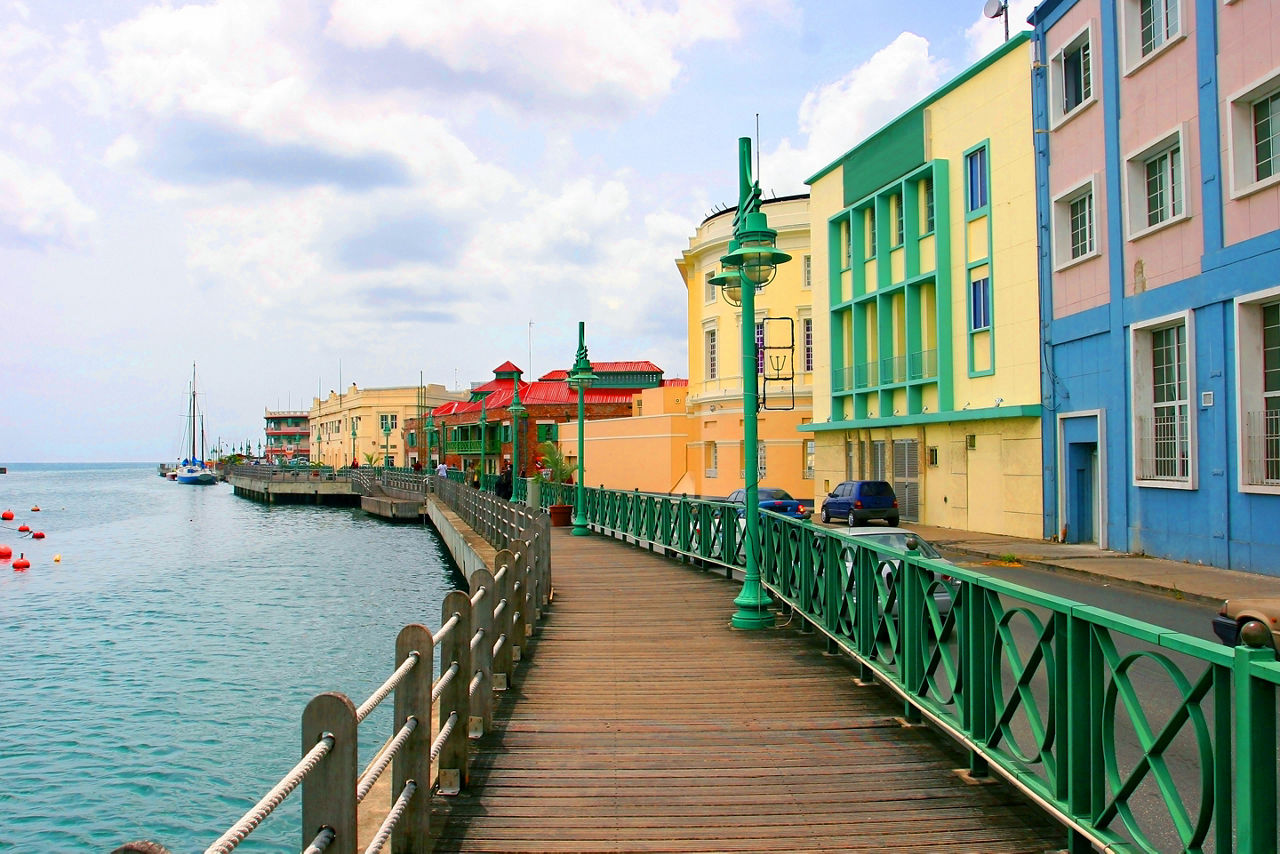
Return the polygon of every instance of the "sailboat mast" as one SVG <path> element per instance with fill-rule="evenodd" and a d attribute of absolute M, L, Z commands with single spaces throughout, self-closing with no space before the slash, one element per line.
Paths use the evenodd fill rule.
<path fill-rule="evenodd" d="M 196 459 L 196 402 L 195 364 L 193 361 L 193 376 L 191 384 L 190 418 L 191 440 L 191 446 L 190 459 L 194 462 Z"/>

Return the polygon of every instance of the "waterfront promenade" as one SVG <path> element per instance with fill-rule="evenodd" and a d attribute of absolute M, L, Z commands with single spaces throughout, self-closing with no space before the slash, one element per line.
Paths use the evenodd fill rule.
<path fill-rule="evenodd" d="M 972 783 L 956 772 L 966 761 L 936 730 L 901 723 L 902 705 L 880 686 L 858 683 L 849 658 L 824 654 L 825 642 L 799 631 L 799 620 L 760 632 L 737 632 L 728 626 L 736 582 L 600 535 L 576 538 L 557 528 L 553 541 L 554 600 L 512 688 L 501 703 L 496 728 L 474 744 L 471 785 L 460 796 L 434 798 L 432 824 L 434 851 L 513 852 L 658 851 L 1046 851 L 1061 847 L 1065 832 L 1001 782 Z"/>

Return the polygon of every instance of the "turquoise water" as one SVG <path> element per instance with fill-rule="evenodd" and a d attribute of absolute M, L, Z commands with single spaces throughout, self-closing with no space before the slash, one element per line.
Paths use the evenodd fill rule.
<path fill-rule="evenodd" d="M 175 852 L 203 851 L 291 767 L 300 755 L 300 715 L 309 698 L 322 691 L 342 691 L 359 705 L 394 669 L 394 636 L 409 621 L 438 627 L 442 596 L 462 582 L 432 529 L 384 523 L 352 509 L 262 505 L 232 496 L 230 486 L 187 487 L 157 477 L 153 465 L 10 465 L 0 480 L 0 510 L 14 509 L 16 520 L 0 523 L 0 541 L 33 562 L 25 573 L 0 563 L 0 851 L 101 852 L 138 837 L 160 842 Z M 238 849 L 244 851 L 298 851 L 300 799 L 298 791 Z M 389 700 L 361 726 L 361 763 L 391 732 Z M 23 521 L 48 535 L 42 542 L 23 538 L 15 529 Z"/>

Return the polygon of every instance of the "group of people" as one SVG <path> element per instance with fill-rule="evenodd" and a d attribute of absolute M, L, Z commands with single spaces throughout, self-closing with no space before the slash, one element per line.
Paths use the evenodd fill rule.
<path fill-rule="evenodd" d="M 513 465 L 508 460 L 504 465 L 495 485 L 495 494 L 500 498 L 509 499 L 513 496 L 514 484 Z M 482 484 L 481 473 L 479 464 L 475 462 L 467 473 L 465 482 L 476 489 L 480 489 Z M 438 477 L 448 479 L 448 464 L 442 461 L 436 468 L 435 472 Z"/>

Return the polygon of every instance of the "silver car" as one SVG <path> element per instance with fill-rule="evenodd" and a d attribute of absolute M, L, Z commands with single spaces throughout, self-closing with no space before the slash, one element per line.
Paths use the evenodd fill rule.
<path fill-rule="evenodd" d="M 951 565 L 928 541 L 911 531 L 899 527 L 861 526 L 849 528 L 849 532 L 857 541 L 876 548 L 889 548 L 903 552 L 909 551 L 908 538 L 914 538 L 916 552 L 922 557 L 939 561 Z M 957 583 L 947 574 L 931 573 L 931 585 L 930 590 L 939 614 L 944 617 L 951 611 Z M 891 590 L 901 570 L 901 560 L 885 555 L 880 561 L 879 569 L 882 577 Z M 892 597 L 891 613 L 897 613 L 897 595 Z M 852 560 L 849 558 L 847 568 L 851 570 Z M 951 632 L 945 631 L 943 641 Z"/>

